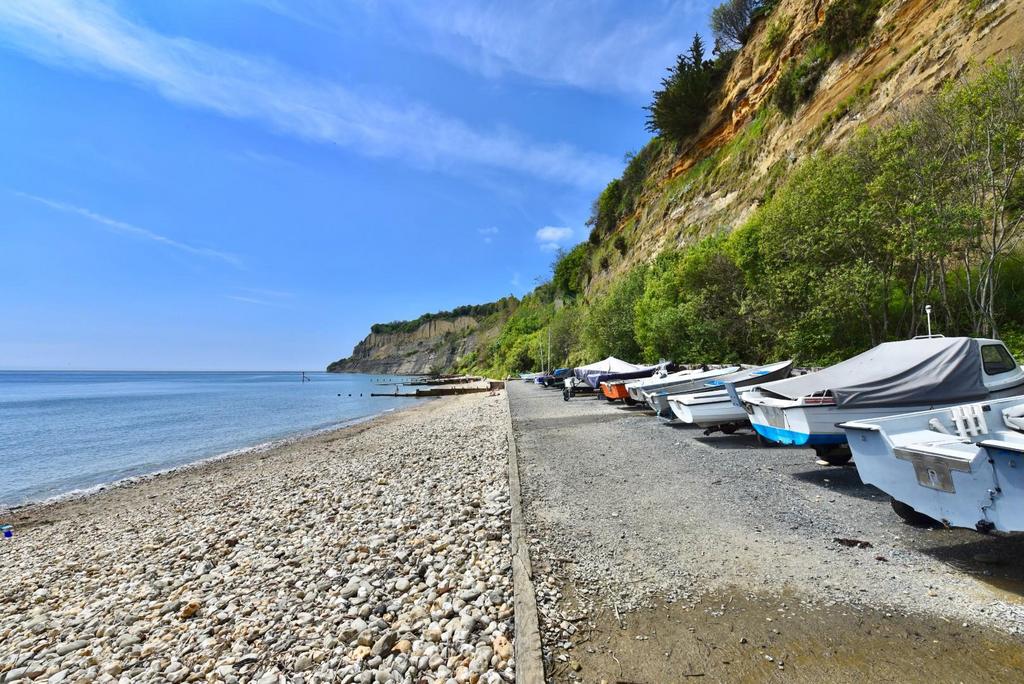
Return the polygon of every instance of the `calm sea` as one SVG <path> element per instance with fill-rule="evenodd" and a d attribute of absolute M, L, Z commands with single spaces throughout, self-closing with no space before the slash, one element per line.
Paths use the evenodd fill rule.
<path fill-rule="evenodd" d="M 256 445 L 350 423 L 407 405 L 415 399 L 369 397 L 370 391 L 394 391 L 374 384 L 378 381 L 402 379 L 349 374 L 306 373 L 311 382 L 302 382 L 300 373 L 256 372 L 0 372 L 0 507 L 65 495 L 135 476 L 156 472 Z"/>

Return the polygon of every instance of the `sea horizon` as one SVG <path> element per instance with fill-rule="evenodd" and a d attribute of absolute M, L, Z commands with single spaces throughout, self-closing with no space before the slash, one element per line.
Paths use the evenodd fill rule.
<path fill-rule="evenodd" d="M 172 371 L 84 370 L 0 370 L 0 451 L 5 455 L 4 476 L 0 482 L 0 509 L 80 495 L 113 484 L 356 423 L 408 405 L 416 400 L 369 396 L 383 379 L 403 380 L 404 376 L 306 371 Z"/>

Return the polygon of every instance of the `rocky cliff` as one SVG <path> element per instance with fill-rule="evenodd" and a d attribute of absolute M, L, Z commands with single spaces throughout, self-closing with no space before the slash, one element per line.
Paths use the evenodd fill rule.
<path fill-rule="evenodd" d="M 498 302 L 464 308 L 477 312 L 477 316 L 460 314 L 460 310 L 426 315 L 415 321 L 403 321 L 387 324 L 376 324 L 369 335 L 357 344 L 350 356 L 331 363 L 327 368 L 327 372 L 348 372 L 414 375 L 435 373 L 455 368 L 484 345 L 489 344 L 499 332 L 501 326 L 519 302 L 510 297 Z"/>
<path fill-rule="evenodd" d="M 804 155 L 849 139 L 860 125 L 882 120 L 985 60 L 1019 54 L 1024 46 L 1024 0 L 890 0 L 884 3 L 867 39 L 828 65 L 810 98 L 788 116 L 771 104 L 772 93 L 786 69 L 808 58 L 831 0 L 781 0 L 769 16 L 756 22 L 750 39 L 737 56 L 724 83 L 719 101 L 699 133 L 682 146 L 663 149 L 652 166 L 633 214 L 622 219 L 616 229 L 620 248 L 608 237 L 591 252 L 587 293 L 598 291 L 637 264 L 649 261 L 665 248 L 684 246 L 707 234 L 734 229 L 743 222 Z"/>

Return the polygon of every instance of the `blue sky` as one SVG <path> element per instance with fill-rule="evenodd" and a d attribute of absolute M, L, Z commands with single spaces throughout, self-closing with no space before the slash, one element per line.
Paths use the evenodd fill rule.
<path fill-rule="evenodd" d="M 707 24 L 709 1 L 400 2 L 385 0 L 123 0 L 5 0 L 0 3 L 0 69 L 7 94 L 0 116 L 5 161 L 0 167 L 0 368 L 219 369 L 316 369 L 349 352 L 371 324 L 526 292 L 547 275 L 555 248 L 582 241 L 591 202 L 607 181 L 621 172 L 623 154 L 646 143 L 643 106 L 677 53 Z"/>

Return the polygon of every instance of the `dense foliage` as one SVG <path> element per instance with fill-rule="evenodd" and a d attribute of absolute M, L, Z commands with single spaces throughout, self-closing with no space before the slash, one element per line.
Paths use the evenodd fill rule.
<path fill-rule="evenodd" d="M 425 314 L 413 320 L 373 324 L 370 331 L 377 334 L 396 333 L 407 333 L 414 332 L 422 325 L 432 320 L 453 320 L 460 317 L 467 316 L 479 319 L 486 317 L 515 305 L 518 301 L 513 297 L 507 297 L 494 302 L 476 305 L 467 305 L 458 307 L 452 310 Z"/>
<path fill-rule="evenodd" d="M 934 329 L 945 334 L 1000 335 L 1018 352 L 1024 347 L 1024 190 L 1024 64 L 1014 61 L 986 65 L 973 80 L 956 82 L 884 127 L 863 130 L 842 149 L 821 152 L 803 161 L 743 226 L 731 233 L 707 237 L 682 250 L 670 250 L 615 281 L 607 291 L 584 300 L 581 270 L 588 242 L 563 255 L 554 263 L 554 280 L 525 298 L 490 350 L 485 368 L 497 373 L 538 368 L 545 364 L 551 331 L 551 367 L 586 362 L 611 354 L 631 360 L 673 359 L 680 362 L 765 361 L 791 357 L 808 364 L 832 363 L 886 340 L 925 333 L 924 304 L 932 304 Z M 555 291 L 575 298 L 559 306 Z"/>
<path fill-rule="evenodd" d="M 560 250 L 552 267 L 552 283 L 556 294 L 571 298 L 573 298 L 582 292 L 584 279 L 589 276 L 589 251 L 587 243 L 581 243 L 568 252 Z"/>

